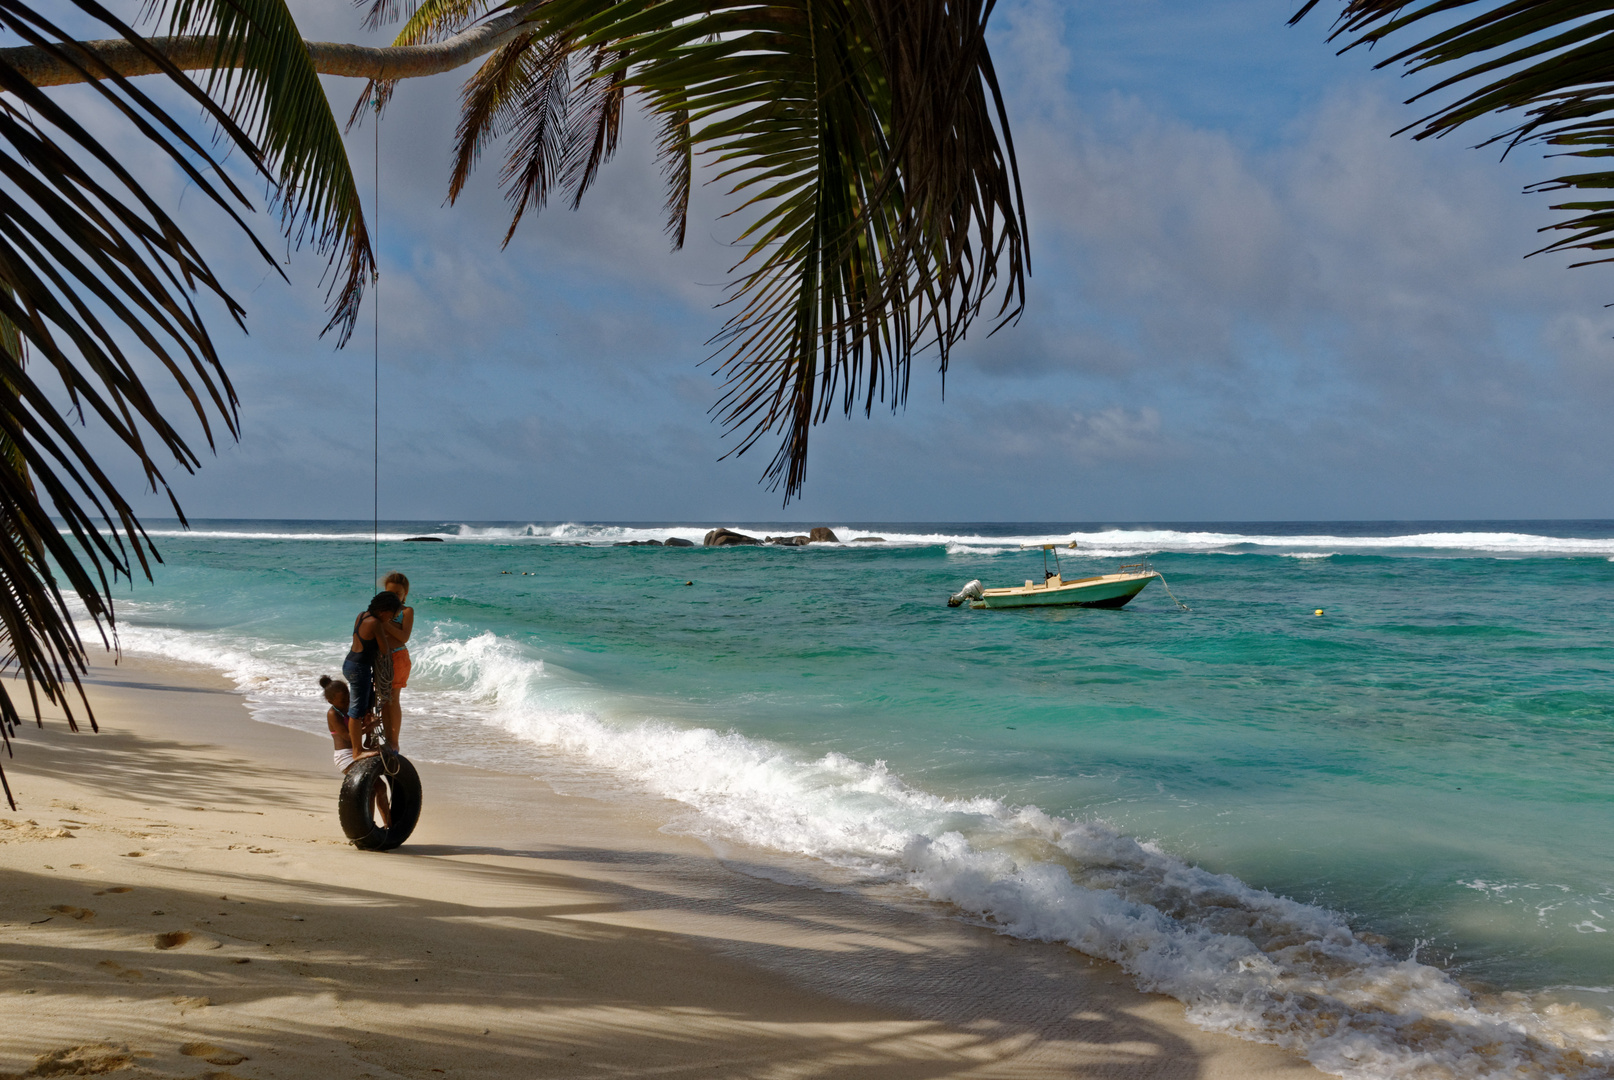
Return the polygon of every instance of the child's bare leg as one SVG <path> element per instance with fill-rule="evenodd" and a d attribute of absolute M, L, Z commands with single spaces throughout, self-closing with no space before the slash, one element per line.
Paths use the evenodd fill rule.
<path fill-rule="evenodd" d="M 380 816 L 384 827 L 390 827 L 390 801 L 386 782 L 376 784 L 374 797 L 376 809 Z"/>
<path fill-rule="evenodd" d="M 386 734 L 387 744 L 389 748 L 395 751 L 399 748 L 399 741 L 401 729 L 401 707 L 398 700 L 400 691 L 394 689 L 382 711 L 383 722 Z"/>
<path fill-rule="evenodd" d="M 369 720 L 350 719 L 349 728 L 349 734 L 355 762 L 374 755 L 374 751 L 367 751 L 364 746 L 364 740 L 370 725 Z"/>

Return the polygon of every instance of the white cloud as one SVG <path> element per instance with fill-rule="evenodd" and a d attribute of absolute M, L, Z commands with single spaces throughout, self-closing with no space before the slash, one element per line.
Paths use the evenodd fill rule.
<path fill-rule="evenodd" d="M 959 349 L 944 406 L 925 359 L 915 365 L 912 406 L 899 415 L 818 428 L 804 514 L 860 518 L 1033 517 L 1045 514 L 1051 489 L 1086 515 L 1181 518 L 1581 515 L 1600 511 L 1614 353 L 1613 279 L 1605 269 L 1566 271 L 1561 256 L 1521 259 L 1550 215 L 1545 198 L 1518 195 L 1521 184 L 1548 174 L 1538 161 L 1499 165 L 1489 153 L 1388 137 L 1411 117 L 1388 79 L 1366 80 L 1351 56 L 1305 71 L 1314 92 L 1261 135 L 1188 117 L 1158 101 L 1083 83 L 1094 52 L 1079 46 L 1094 6 L 1022 0 L 999 10 L 993 48 L 1007 87 L 1030 208 L 1035 272 L 1028 311 L 1017 326 Z M 662 231 L 661 188 L 644 122 L 631 117 L 623 149 L 576 214 L 557 201 L 500 251 L 507 215 L 492 154 L 458 207 L 443 207 L 459 79 L 451 75 L 403 87 L 383 124 L 384 401 L 401 476 L 387 494 L 397 513 L 511 517 L 756 515 L 777 510 L 777 496 L 753 485 L 766 453 L 716 465 L 729 446 L 706 414 L 719 386 L 699 364 L 724 314 L 712 309 L 735 256 L 719 190 L 698 189 L 687 252 L 670 253 Z M 368 331 L 343 355 L 315 339 L 323 320 L 319 259 L 294 256 L 287 289 L 187 196 L 185 209 L 250 307 L 248 340 L 214 320 L 243 397 L 247 439 L 180 489 L 192 513 L 341 514 L 334 477 L 362 474 L 369 455 Z M 1173 77 L 1218 100 L 1272 107 L 1261 56 L 1196 57 L 1191 33 L 1183 51 L 1131 59 L 1132 68 L 1171 64 Z M 352 39 L 346 9 L 305 4 L 311 34 Z M 355 168 L 368 179 L 372 131 L 352 139 Z M 1226 5 L 1195 10 L 1209 36 Z M 343 113 L 357 82 L 332 79 Z M 184 185 L 164 176 L 158 191 L 176 203 Z M 1051 477 L 1039 458 L 1051 446 L 1061 458 Z"/>

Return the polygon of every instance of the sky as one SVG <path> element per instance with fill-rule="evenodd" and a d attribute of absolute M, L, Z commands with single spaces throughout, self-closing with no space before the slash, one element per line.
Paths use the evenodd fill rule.
<path fill-rule="evenodd" d="M 980 329 L 955 351 L 943 388 L 933 353 L 917 356 L 906 407 L 828 421 L 814 429 L 804 495 L 791 504 L 758 482 L 773 446 L 721 461 L 733 444 L 708 414 L 722 387 L 708 363 L 737 233 L 718 184 L 697 190 L 685 250 L 669 251 L 649 124 L 630 114 L 621 150 L 575 213 L 559 200 L 499 247 L 508 221 L 494 149 L 457 205 L 444 204 L 461 73 L 403 83 L 380 125 L 380 517 L 423 520 L 934 521 L 1186 521 L 1614 518 L 1606 475 L 1614 441 L 1614 267 L 1568 268 L 1568 255 L 1535 255 L 1551 198 L 1521 191 L 1558 167 L 1531 150 L 1500 161 L 1496 148 L 1474 149 L 1501 121 L 1425 143 L 1391 134 L 1423 114 L 1402 101 L 1420 86 L 1327 43 L 1329 4 L 1293 28 L 1287 0 L 1001 0 L 992 19 L 991 48 L 1003 81 L 1027 199 L 1033 271 L 1024 316 L 991 337 Z M 219 317 L 210 322 L 241 400 L 242 435 L 174 486 L 189 516 L 368 519 L 372 512 L 372 311 L 343 351 L 318 335 L 325 321 L 321 258 L 277 244 L 289 283 L 254 258 L 181 181 L 127 142 L 248 311 L 246 334 Z M 371 41 L 348 6 L 293 0 L 308 38 Z M 368 194 L 376 162 L 371 126 L 351 134 L 350 156 Z M 362 84 L 328 78 L 330 98 L 343 118 Z M 167 500 L 136 499 L 145 514 L 167 515 Z M 258 214 L 260 236 L 274 240 L 274 220 Z M 139 477 L 116 472 L 132 495 Z"/>

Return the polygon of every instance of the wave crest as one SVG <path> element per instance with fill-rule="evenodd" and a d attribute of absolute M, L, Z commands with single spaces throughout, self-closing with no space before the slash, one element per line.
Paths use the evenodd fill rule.
<path fill-rule="evenodd" d="M 868 878 L 906 884 L 1007 935 L 1067 945 L 1122 965 L 1146 989 L 1179 998 L 1199 1026 L 1294 1049 L 1326 1071 L 1353 1078 L 1434 1077 L 1607 1076 L 1614 1028 L 1594 1011 L 1515 994 L 1483 997 L 1414 957 L 1401 958 L 1356 933 L 1341 914 L 1256 889 L 1233 876 L 1208 872 L 1096 819 L 1074 820 L 989 797 L 953 799 L 914 787 L 886 767 L 833 752 L 815 759 L 730 731 L 671 723 L 646 715 L 644 703 L 613 698 L 547 663 L 532 649 L 489 632 L 457 637 L 439 624 L 418 645 L 411 685 L 417 709 L 445 722 L 443 739 L 409 721 L 446 759 L 478 763 L 476 731 L 550 752 L 505 757 L 505 767 L 540 773 L 558 756 L 564 768 L 588 768 L 612 785 L 679 802 L 687 811 L 678 826 L 695 833 L 809 857 Z M 312 728 L 312 660 L 332 646 L 300 648 L 249 642 L 226 653 L 206 635 L 133 626 L 125 630 L 127 648 L 225 668 L 261 719 Z"/>
<path fill-rule="evenodd" d="M 895 529 L 879 529 L 886 546 L 907 547 L 937 546 L 950 554 L 985 556 L 1014 552 L 1033 545 L 1079 543 L 1077 555 L 1104 558 L 1127 558 L 1156 553 L 1199 554 L 1280 554 L 1298 558 L 1323 558 L 1347 552 L 1440 555 L 1599 557 L 1614 559 L 1614 537 L 1561 537 L 1527 532 L 1474 530 L 1371 535 L 1290 534 L 1222 531 L 1209 527 L 1202 529 L 1112 528 L 1051 534 L 995 535 L 963 531 L 902 532 Z M 582 523 L 421 524 L 403 532 L 395 521 L 377 538 L 390 543 L 424 535 L 454 543 L 505 544 L 609 544 L 677 537 L 700 545 L 709 526 Z M 303 541 L 370 543 L 375 537 L 367 523 L 197 522 L 193 530 L 155 526 L 148 531 L 153 538 L 194 540 Z M 726 526 L 755 536 L 805 531 L 801 523 L 730 523 Z M 866 530 L 843 525 L 831 526 L 844 543 L 812 545 L 814 550 L 846 548 Z"/>

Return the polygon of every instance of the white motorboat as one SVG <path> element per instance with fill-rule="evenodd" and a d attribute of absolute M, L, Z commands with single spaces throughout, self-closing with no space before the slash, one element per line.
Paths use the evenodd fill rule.
<path fill-rule="evenodd" d="M 1121 567 L 1117 573 L 1084 577 L 1067 581 L 1063 577 L 1057 552 L 1061 546 L 1073 549 L 1077 546 L 1074 541 L 1066 545 L 1045 544 L 1037 545 L 1043 552 L 1043 575 L 1041 581 L 1026 580 L 1023 585 L 998 588 L 982 588 L 979 581 L 972 581 L 959 593 L 949 598 L 949 606 L 960 606 L 967 601 L 971 608 L 1001 609 L 1040 606 L 1081 606 L 1107 608 L 1121 608 L 1160 575 L 1146 562 Z M 1054 569 L 1048 569 L 1048 552 L 1054 552 Z"/>

